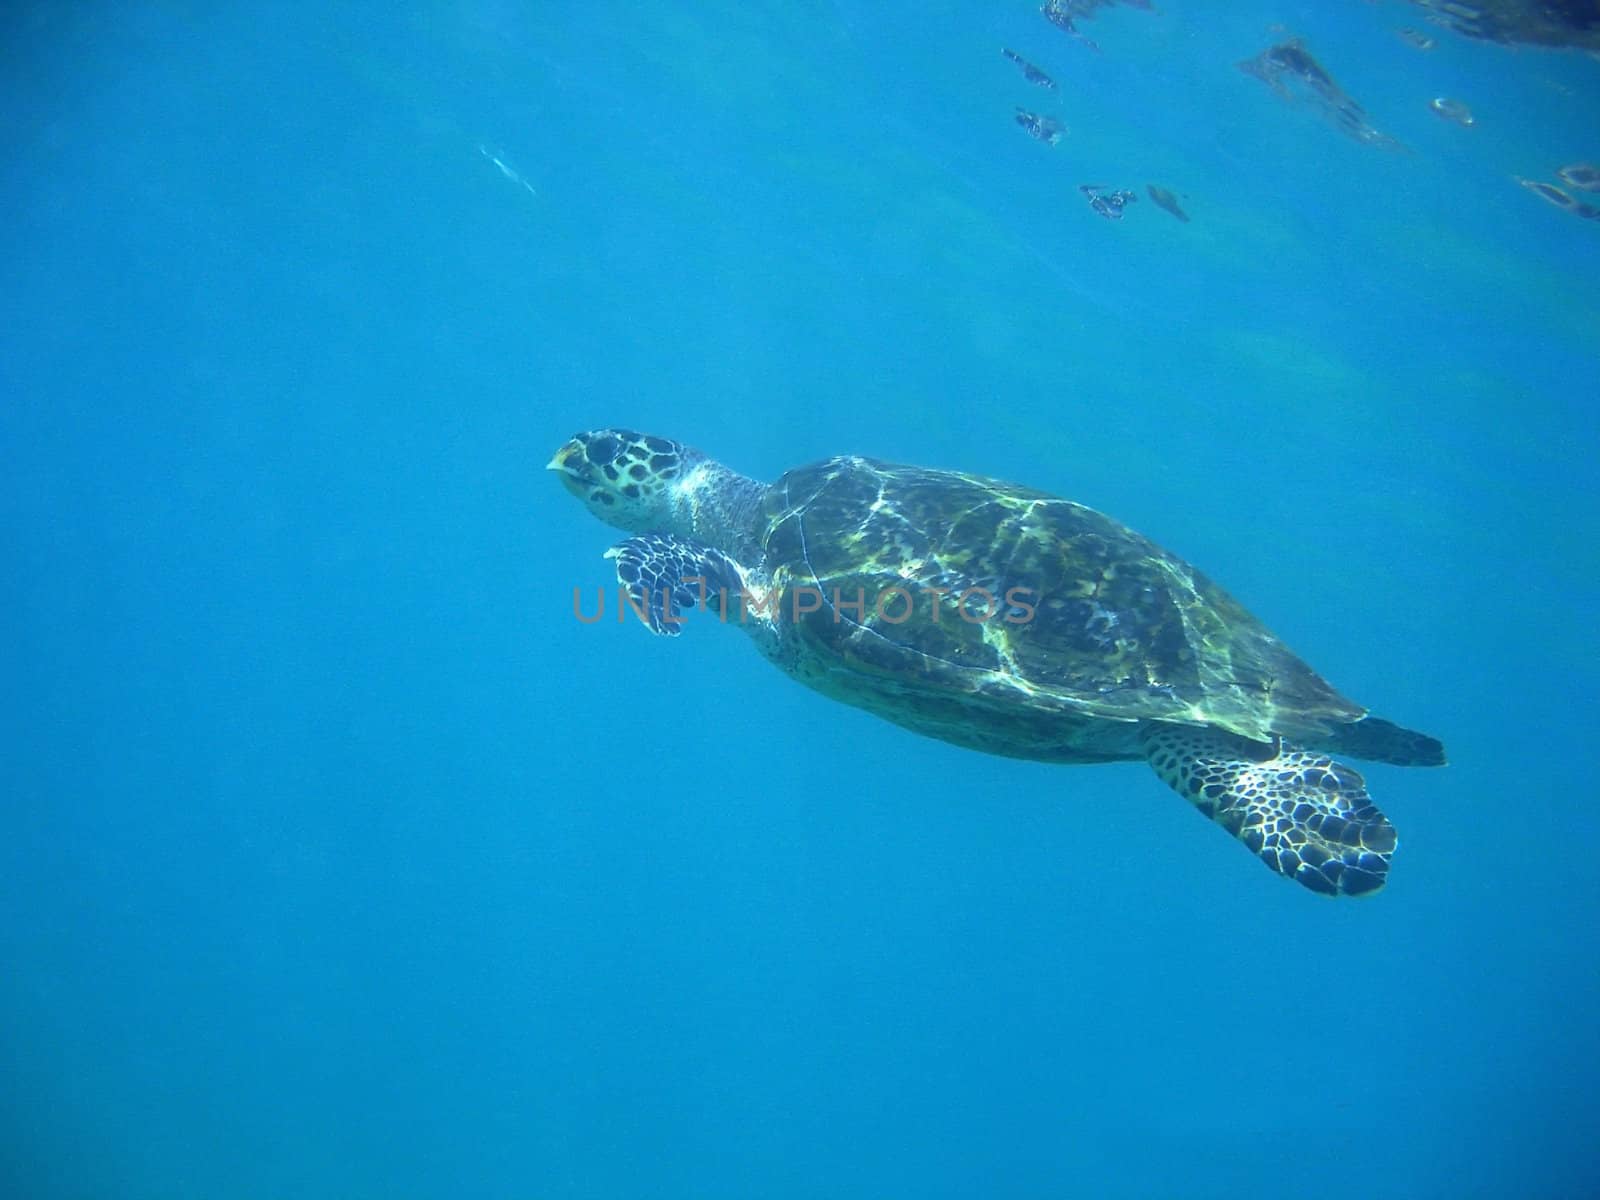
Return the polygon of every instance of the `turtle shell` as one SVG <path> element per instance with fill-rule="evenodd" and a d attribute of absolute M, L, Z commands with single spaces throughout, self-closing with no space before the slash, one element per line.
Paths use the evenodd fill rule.
<path fill-rule="evenodd" d="M 869 688 L 886 681 L 911 704 L 920 696 L 945 704 L 956 698 L 985 710 L 1063 710 L 1112 721 L 1160 720 L 1217 726 L 1253 739 L 1313 736 L 1360 718 L 1365 711 L 1336 692 L 1237 602 L 1194 568 L 1123 525 L 1089 508 L 1036 490 L 977 476 L 843 457 L 791 471 L 768 490 L 761 518 L 767 572 L 783 598 L 776 616 L 805 654 Z"/>

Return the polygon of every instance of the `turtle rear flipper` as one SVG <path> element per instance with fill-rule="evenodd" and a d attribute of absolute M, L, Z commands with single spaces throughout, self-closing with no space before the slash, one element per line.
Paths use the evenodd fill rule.
<path fill-rule="evenodd" d="M 731 594 L 737 595 L 743 583 L 739 568 L 727 554 L 705 544 L 665 534 L 650 533 L 628 539 L 606 550 L 605 557 L 615 559 L 618 579 L 627 603 L 654 634 L 672 636 L 682 633 L 683 612 Z"/>
<path fill-rule="evenodd" d="M 1382 888 L 1397 841 L 1395 829 L 1371 801 L 1360 774 L 1323 754 L 1279 744 L 1275 751 L 1248 740 L 1215 729 L 1160 725 L 1149 728 L 1142 740 L 1151 765 L 1163 780 L 1247 845 L 1273 869 L 1318 893 L 1356 896 Z"/>

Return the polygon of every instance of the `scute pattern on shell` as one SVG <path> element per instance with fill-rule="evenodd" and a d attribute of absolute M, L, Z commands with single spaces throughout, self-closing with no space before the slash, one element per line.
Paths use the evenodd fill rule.
<path fill-rule="evenodd" d="M 821 606 L 795 620 L 787 603 L 781 616 L 798 642 L 799 672 L 839 675 L 838 691 L 877 691 L 866 706 L 910 726 L 938 724 L 944 736 L 995 752 L 1067 759 L 1127 757 L 1097 725 L 1153 719 L 1216 726 L 1258 741 L 1277 735 L 1314 738 L 1363 714 L 1286 648 L 1236 601 L 1183 561 L 1101 513 L 1046 493 L 978 476 L 843 457 L 791 471 L 769 489 L 762 515 L 766 571 L 785 594 L 810 588 Z M 957 592 L 983 587 L 1000 602 L 988 621 L 968 622 L 955 609 Z M 1059 751 L 1040 756 L 1034 738 L 1062 739 L 1062 713 L 1086 717 Z M 910 617 L 898 597 L 878 612 L 873 600 L 895 586 L 913 597 Z M 1023 589 L 1034 611 L 1028 620 L 1005 600 L 1010 589 Z M 961 738 L 949 734 L 957 721 L 971 727 Z M 861 612 L 849 603 L 864 596 Z"/>

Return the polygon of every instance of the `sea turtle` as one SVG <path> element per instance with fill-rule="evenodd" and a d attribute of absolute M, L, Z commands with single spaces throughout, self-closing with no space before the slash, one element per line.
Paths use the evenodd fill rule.
<path fill-rule="evenodd" d="M 769 487 L 679 443 L 621 428 L 579 433 L 547 464 L 597 518 L 632 535 L 608 551 L 628 601 L 656 633 L 677 634 L 680 611 L 699 603 L 742 625 L 779 669 L 818 691 L 922 734 L 988 753 L 1064 764 L 1145 759 L 1163 780 L 1245 843 L 1273 869 L 1322 894 L 1361 894 L 1381 888 L 1397 841 L 1394 829 L 1368 796 L 1362 777 L 1333 755 L 1424 766 L 1445 761 L 1440 742 L 1373 716 L 1334 690 L 1231 597 L 1184 561 L 1117 522 L 1075 502 L 991 478 L 846 456 L 791 470 Z"/>

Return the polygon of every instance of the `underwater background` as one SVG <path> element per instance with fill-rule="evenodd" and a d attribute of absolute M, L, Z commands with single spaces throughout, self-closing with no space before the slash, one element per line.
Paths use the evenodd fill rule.
<path fill-rule="evenodd" d="M 1600 226 L 1518 185 L 1600 157 L 1600 62 L 1587 53 L 1464 38 L 1409 3 L 1108 6 L 1077 23 L 1097 51 L 1021 3 L 476 3 L 395 6 L 9 5 L 0 284 L 0 656 L 0 1193 L 20 1197 L 1571 1197 L 1600 1191 L 1594 1081 L 1600 1068 L 1596 752 Z M 1386 890 L 1333 902 L 1277 879 L 1140 765 L 1059 767 L 989 758 L 918 737 L 801 689 L 704 616 L 677 640 L 573 617 L 573 589 L 608 585 L 613 540 L 541 468 L 572 432 L 620 424 L 683 440 L 758 478 L 845 452 L 1008 477 L 1106 510 L 1210 573 L 1349 696 L 1447 743 L 1446 769 L 1361 768 L 1402 838 Z M 1235 66 L 1294 36 L 1397 149 L 1351 137 L 1303 86 L 1282 96 Z M 1135 191 L 1118 221 L 1095 213 L 1079 184 Z M 1017 106 L 1065 123 L 1053 147 L 1018 126 Z M 1056 91 L 1030 86 L 1003 45 L 1053 77 Z M 1471 107 L 1471 127 L 1429 110 L 1440 95 Z M 1151 182 L 1180 197 L 1187 224 L 1150 201 Z"/>

